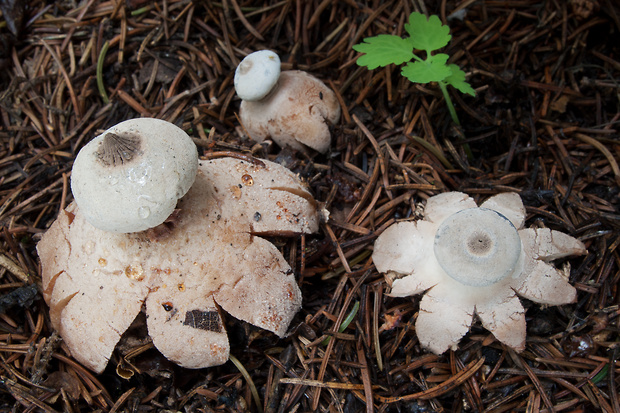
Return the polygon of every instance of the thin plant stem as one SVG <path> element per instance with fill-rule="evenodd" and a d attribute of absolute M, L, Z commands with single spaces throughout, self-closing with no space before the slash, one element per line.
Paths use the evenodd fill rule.
<path fill-rule="evenodd" d="M 241 362 L 230 353 L 229 357 L 231 361 L 237 368 L 246 380 L 250 388 L 251 393 L 254 400 L 257 406 L 257 410 L 259 413 L 263 413 L 263 407 L 260 401 L 259 395 L 255 385 L 250 375 Z"/>
<path fill-rule="evenodd" d="M 461 125 L 459 120 L 454 106 L 447 90 L 447 86 L 445 82 L 441 81 L 438 82 L 439 85 L 445 100 L 448 107 L 449 112 L 455 124 L 459 126 Z"/>
<path fill-rule="evenodd" d="M 344 332 L 351 322 L 352 322 L 356 315 L 358 311 L 360 306 L 360 302 L 356 301 L 351 311 L 346 316 L 338 330 L 339 334 L 340 333 Z M 332 337 L 328 337 L 322 341 L 321 344 L 323 345 L 327 345 Z"/>
<path fill-rule="evenodd" d="M 109 103 L 109 99 L 107 95 L 103 81 L 103 66 L 105 59 L 109 46 L 109 41 L 106 41 L 103 45 L 99 54 L 97 63 L 96 68 L 96 79 L 98 90 L 102 99 L 105 105 Z"/>
<path fill-rule="evenodd" d="M 429 142 L 425 140 L 420 137 L 413 135 L 407 135 L 407 137 L 413 140 L 428 150 L 443 164 L 445 168 L 450 169 L 454 169 L 454 167 L 444 155 L 441 150 Z"/>
<path fill-rule="evenodd" d="M 452 119 L 459 129 L 461 125 L 459 120 L 454 106 L 447 89 L 447 84 L 442 81 L 438 81 L 439 85 L 443 95 Z M 467 143 L 463 143 L 463 148 L 466 154 L 467 158 L 470 162 L 473 160 L 473 154 L 470 147 Z"/>

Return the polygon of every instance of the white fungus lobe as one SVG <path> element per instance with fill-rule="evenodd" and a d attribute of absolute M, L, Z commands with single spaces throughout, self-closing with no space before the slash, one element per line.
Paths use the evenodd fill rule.
<path fill-rule="evenodd" d="M 476 286 L 486 286 L 497 282 L 514 272 L 521 254 L 521 242 L 516 228 L 508 219 L 496 211 L 484 208 L 470 208 L 458 212 L 448 217 L 439 227 L 436 233 L 434 243 L 434 252 L 440 265 L 449 276 L 465 285 Z"/>

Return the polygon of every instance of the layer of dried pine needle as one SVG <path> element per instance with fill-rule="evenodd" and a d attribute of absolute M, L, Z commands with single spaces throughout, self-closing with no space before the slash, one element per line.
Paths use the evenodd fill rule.
<path fill-rule="evenodd" d="M 2 1 L 0 38 L 0 410 L 20 412 L 86 411 L 289 412 L 425 412 L 586 411 L 619 412 L 620 243 L 619 184 L 620 8 L 614 0 L 414 1 L 299 0 L 245 1 L 138 0 Z M 48 310 L 39 293 L 39 265 L 34 246 L 40 236 L 72 198 L 68 185 L 72 161 L 79 148 L 101 131 L 122 120 L 143 115 L 172 121 L 190 133 L 204 157 L 235 153 L 273 159 L 298 172 L 332 213 L 318 235 L 278 244 L 295 269 L 305 298 L 303 307 L 285 340 L 227 317 L 233 360 L 219 367 L 193 371 L 174 367 L 141 338 L 139 326 L 124 337 L 104 374 L 96 376 L 74 361 L 50 326 Z M 382 277 L 373 267 L 370 256 L 374 239 L 394 221 L 417 218 L 427 197 L 450 190 L 465 191 L 480 201 L 497 192 L 516 191 L 527 206 L 527 224 L 565 231 L 587 243 L 588 256 L 562 261 L 579 293 L 576 304 L 545 308 L 525 301 L 528 335 L 527 349 L 519 355 L 500 344 L 476 322 L 457 350 L 436 357 L 419 347 L 413 327 L 420 298 L 392 299 Z M 323 79 L 337 94 L 343 108 L 342 120 L 333 130 L 334 141 L 329 155 L 310 157 L 266 143 L 254 145 L 244 137 L 236 115 L 239 103 L 232 86 L 234 69 L 245 54 L 264 47 L 280 53 L 284 69 L 304 69 Z M 452 93 L 463 127 L 455 128 L 436 85 L 413 85 L 402 79 L 396 66 L 372 71 L 357 67 L 352 46 L 371 34 L 403 34 L 403 26 L 412 10 L 437 15 L 451 26 L 452 39 L 447 51 L 466 72 L 477 93 L 476 99 Z M 464 155 L 467 143 L 475 157 Z"/>

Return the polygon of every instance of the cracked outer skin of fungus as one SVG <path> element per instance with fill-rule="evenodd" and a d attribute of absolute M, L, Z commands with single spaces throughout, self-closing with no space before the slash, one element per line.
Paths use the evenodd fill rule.
<path fill-rule="evenodd" d="M 550 261 L 571 255 L 587 254 L 585 246 L 581 241 L 561 232 L 543 228 L 524 228 L 525 209 L 518 194 L 504 193 L 492 197 L 478 207 L 472 198 L 461 192 L 450 192 L 428 198 L 424 219 L 416 222 L 402 222 L 392 225 L 379 236 L 374 247 L 373 260 L 378 271 L 385 273 L 392 284 L 391 296 L 404 297 L 423 293 L 415 329 L 421 345 L 437 355 L 455 347 L 470 328 L 475 313 L 485 328 L 492 332 L 499 341 L 518 351 L 525 349 L 526 327 L 524 310 L 518 296 L 543 304 L 558 305 L 575 302 L 576 291 Z"/>
<path fill-rule="evenodd" d="M 329 149 L 331 141 L 331 133 L 328 125 L 335 125 L 340 118 L 341 109 L 335 93 L 317 78 L 305 72 L 296 70 L 281 72 L 278 83 L 269 95 L 258 101 L 249 101 L 245 100 L 241 101 L 239 116 L 244 127 L 254 141 L 261 142 L 268 138 L 273 139 L 280 147 L 288 146 L 300 151 L 306 151 L 307 147 L 325 154 Z"/>
<path fill-rule="evenodd" d="M 144 306 L 146 312 L 148 332 L 157 348 L 169 359 L 186 368 L 200 368 L 223 364 L 229 358 L 229 344 L 220 313 L 220 307 L 237 318 L 283 336 L 301 304 L 301 294 L 290 267 L 276 247 L 260 235 L 287 236 L 318 231 L 317 204 L 293 173 L 281 166 L 267 161 L 252 163 L 231 158 L 200 161 L 196 180 L 190 190 L 179 202 L 175 218 L 154 232 L 114 233 L 100 230 L 87 223 L 74 202 L 69 205 L 45 234 L 37 247 L 41 261 L 44 297 L 49 306 L 52 324 L 60 333 L 74 357 L 84 365 L 96 372 L 102 372 L 121 336 Z"/>

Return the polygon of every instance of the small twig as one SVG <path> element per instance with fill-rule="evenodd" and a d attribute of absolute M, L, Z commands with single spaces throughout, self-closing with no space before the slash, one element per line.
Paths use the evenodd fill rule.
<path fill-rule="evenodd" d="M 382 403 L 393 403 L 401 401 L 406 401 L 418 399 L 425 400 L 435 398 L 447 393 L 465 382 L 479 370 L 483 365 L 486 358 L 483 357 L 477 361 L 473 361 L 464 369 L 455 375 L 446 380 L 441 384 L 426 390 L 416 393 L 404 396 L 390 397 L 386 397 L 376 396 Z"/>
<path fill-rule="evenodd" d="M 615 158 L 612 154 L 607 147 L 597 140 L 591 137 L 584 134 L 579 133 L 575 133 L 574 136 L 579 139 L 586 143 L 591 145 L 601 152 L 609 162 L 617 183 L 620 184 L 620 168 Z"/>

